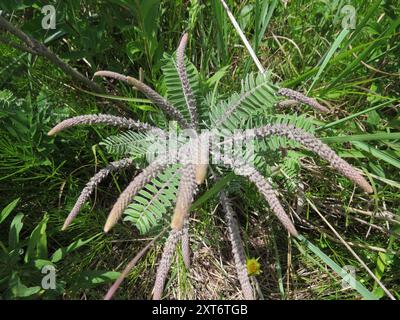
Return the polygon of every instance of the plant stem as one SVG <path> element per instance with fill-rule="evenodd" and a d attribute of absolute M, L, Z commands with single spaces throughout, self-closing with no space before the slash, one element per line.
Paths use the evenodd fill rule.
<path fill-rule="evenodd" d="M 0 38 L 0 42 L 1 41 L 13 47 L 30 53 L 34 53 L 45 58 L 46 58 L 74 79 L 80 82 L 93 91 L 99 93 L 104 93 L 104 91 L 99 85 L 92 81 L 63 61 L 55 54 L 49 50 L 46 46 L 39 42 L 35 39 L 26 34 L 21 30 L 16 27 L 0 15 L 0 27 L 11 33 L 25 43 L 26 47 L 13 43 L 3 38 Z"/>

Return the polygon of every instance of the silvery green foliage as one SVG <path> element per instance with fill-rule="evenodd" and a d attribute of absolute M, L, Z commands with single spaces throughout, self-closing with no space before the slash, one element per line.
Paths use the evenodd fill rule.
<path fill-rule="evenodd" d="M 146 132 L 129 130 L 119 134 L 107 137 L 99 144 L 106 147 L 107 152 L 117 157 L 130 157 L 134 159 L 144 159 L 150 147 L 159 140 L 159 136 L 155 135 L 150 131 L 144 131 Z"/>
<path fill-rule="evenodd" d="M 228 99 L 219 101 L 211 109 L 210 119 L 212 127 L 217 128 L 223 128 L 232 131 L 243 127 L 247 120 L 258 115 L 272 113 L 273 107 L 278 101 L 273 88 L 269 73 L 261 74 L 262 73 L 255 74 L 249 73 L 242 82 L 241 87 L 241 92 L 232 94 Z"/>
<path fill-rule="evenodd" d="M 280 157 L 279 147 L 292 147 L 290 140 L 295 142 L 295 146 L 302 146 L 314 152 L 330 163 L 332 167 L 368 192 L 373 190 L 361 174 L 326 145 L 312 135 L 312 126 L 306 118 L 287 115 L 277 115 L 274 108 L 279 102 L 279 95 L 283 95 L 300 102 L 308 104 L 320 111 L 328 111 L 313 99 L 290 89 L 280 88 L 273 84 L 268 74 L 248 74 L 243 81 L 241 91 L 223 100 L 216 101 L 209 95 L 201 95 L 200 79 L 194 66 L 185 60 L 184 52 L 189 37 L 185 34 L 181 40 L 175 58 L 171 55 L 163 69 L 167 88 L 167 98 L 163 97 L 148 86 L 134 78 L 108 71 L 99 71 L 95 75 L 117 79 L 135 87 L 144 94 L 183 129 L 195 129 L 194 135 L 189 141 L 176 146 L 176 156 L 171 159 L 168 154 L 162 152 L 145 168 L 135 176 L 116 201 L 108 217 L 104 229 L 107 233 L 120 219 L 124 211 L 128 214 L 127 220 L 133 221 L 143 234 L 153 226 L 157 226 L 175 201 L 175 207 L 171 223 L 171 230 L 165 246 L 157 273 L 153 296 L 156 300 L 161 298 L 165 281 L 169 271 L 177 243 L 181 239 L 185 265 L 189 267 L 189 258 L 188 223 L 191 206 L 197 191 L 209 172 L 206 164 L 200 165 L 194 161 L 202 155 L 210 154 L 223 160 L 223 169 L 226 165 L 237 174 L 245 177 L 255 185 L 283 226 L 294 236 L 298 234 L 289 216 L 285 211 L 270 183 L 262 173 L 270 171 L 266 159 L 275 157 L 274 162 Z M 164 141 L 168 138 L 165 128 L 159 128 L 134 120 L 108 115 L 86 115 L 65 120 L 53 128 L 49 133 L 51 135 L 70 127 L 81 124 L 103 124 L 136 130 L 141 132 L 127 133 L 106 139 L 104 143 L 109 151 L 118 150 L 115 154 L 131 156 L 103 169 L 93 177 L 83 191 L 67 221 L 68 225 L 97 185 L 112 171 L 131 165 L 133 158 L 142 158 L 146 149 L 151 143 L 146 135 L 158 136 Z M 245 269 L 245 257 L 239 230 L 227 192 L 222 190 L 220 199 L 225 212 L 236 268 L 245 299 L 255 298 Z M 257 140 L 254 157 L 239 153 L 223 153 L 198 141 L 208 141 L 213 129 L 225 131 L 219 135 L 224 137 L 223 146 L 249 139 Z M 199 130 L 203 128 L 212 129 L 205 133 Z M 204 112 L 203 107 L 209 104 L 209 108 Z M 127 148 L 120 148 L 125 144 Z"/>
<path fill-rule="evenodd" d="M 164 63 L 162 67 L 163 74 L 166 87 L 167 100 L 180 112 L 188 124 L 180 127 L 185 128 L 194 127 L 190 125 L 191 117 L 190 112 L 187 106 L 186 100 L 184 95 L 183 86 L 180 80 L 177 59 L 176 55 L 170 55 L 164 54 Z M 208 114 L 209 106 L 204 103 L 204 99 L 200 87 L 200 78 L 196 68 L 189 60 L 185 59 L 185 67 L 188 80 L 191 89 L 197 106 L 197 114 L 199 122 L 208 120 Z"/>
<path fill-rule="evenodd" d="M 168 163 L 167 158 L 161 157 L 155 160 L 138 174 L 130 183 L 120 195 L 118 199 L 115 203 L 108 217 L 104 227 L 104 231 L 107 232 L 116 224 L 122 215 L 123 212 L 136 194 L 147 184 L 159 174 L 166 169 Z"/>
<path fill-rule="evenodd" d="M 158 225 L 162 219 L 173 207 L 175 202 L 181 175 L 180 165 L 176 164 L 168 168 L 163 172 L 158 175 L 149 183 L 142 188 L 133 199 L 125 211 L 125 221 L 131 221 L 138 229 L 140 233 L 144 234 L 154 226 Z"/>

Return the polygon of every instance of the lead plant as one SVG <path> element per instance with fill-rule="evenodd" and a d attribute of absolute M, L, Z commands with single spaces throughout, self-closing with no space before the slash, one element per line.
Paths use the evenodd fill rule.
<path fill-rule="evenodd" d="M 110 71 L 99 71 L 94 75 L 120 80 L 136 88 L 163 111 L 169 119 L 176 121 L 181 129 L 191 129 L 194 133 L 191 139 L 177 147 L 177 156 L 172 162 L 165 152 L 159 155 L 133 179 L 121 194 L 113 206 L 105 224 L 104 231 L 108 232 L 119 220 L 125 211 L 126 219 L 132 221 L 142 233 L 157 225 L 173 206 L 169 236 L 166 241 L 156 276 L 153 292 L 153 299 L 160 299 L 177 245 L 181 241 L 183 258 L 186 268 L 190 268 L 189 222 L 190 208 L 201 185 L 207 178 L 217 179 L 227 169 L 245 177 L 254 184 L 275 215 L 292 236 L 298 236 L 296 228 L 280 202 L 276 192 L 264 174 L 270 174 L 272 166 L 268 158 L 280 159 L 279 147 L 302 147 L 315 153 L 325 160 L 335 169 L 358 185 L 366 192 L 372 192 L 371 187 L 361 174 L 326 145 L 312 135 L 313 127 L 308 118 L 277 114 L 274 107 L 282 102 L 284 96 L 310 106 L 318 111 L 324 112 L 329 111 L 315 100 L 297 92 L 272 83 L 269 74 L 249 74 L 242 82 L 242 91 L 216 103 L 216 95 L 203 95 L 200 91 L 200 81 L 194 66 L 183 57 L 188 38 L 186 33 L 181 40 L 175 56 L 167 57 L 164 71 L 168 100 L 139 80 Z M 82 124 L 102 124 L 129 129 L 126 133 L 106 139 L 104 143 L 109 151 L 127 157 L 111 163 L 95 175 L 85 187 L 65 222 L 63 229 L 67 228 L 99 183 L 111 172 L 127 168 L 134 163 L 133 158 L 143 158 L 149 145 L 150 137 L 168 140 L 167 129 L 125 118 L 101 114 L 75 117 L 62 121 L 49 132 L 49 136 L 70 127 Z M 220 192 L 219 200 L 224 211 L 238 277 L 245 299 L 255 299 L 254 293 L 246 268 L 246 258 L 239 227 L 229 195 L 229 188 Z M 251 138 L 255 140 L 255 154 L 251 159 L 240 152 L 224 152 L 209 143 L 212 130 L 220 131 L 224 130 L 223 139 L 219 146 L 235 143 Z M 299 153 L 293 150 L 281 163 L 282 170 L 290 171 L 290 164 L 298 161 Z M 222 160 L 217 164 L 207 164 L 211 155 Z M 209 129 L 204 134 L 200 129 Z"/>

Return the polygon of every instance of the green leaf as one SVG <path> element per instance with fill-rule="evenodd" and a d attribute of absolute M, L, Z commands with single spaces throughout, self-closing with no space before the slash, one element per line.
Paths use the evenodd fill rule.
<path fill-rule="evenodd" d="M 99 144 L 106 147 L 107 152 L 119 157 L 129 155 L 133 158 L 141 158 L 145 157 L 151 146 L 157 141 L 157 137 L 151 134 L 147 133 L 132 131 L 130 130 L 123 133 L 116 135 L 108 137 Z"/>
<path fill-rule="evenodd" d="M 153 227 L 157 225 L 167 212 L 174 204 L 179 183 L 180 176 L 179 165 L 174 165 L 159 175 L 143 188 L 133 199 L 133 201 L 124 212 L 126 216 L 124 220 L 133 222 L 141 234 L 145 234 Z"/>
<path fill-rule="evenodd" d="M 224 66 L 214 73 L 214 75 L 207 79 L 206 84 L 207 82 L 208 87 L 212 87 L 218 83 L 224 77 L 228 70 L 229 70 L 230 66 Z"/>
<path fill-rule="evenodd" d="M 165 60 L 164 65 L 162 69 L 165 79 L 165 83 L 167 90 L 167 99 L 176 109 L 180 111 L 184 118 L 190 123 L 190 118 L 189 111 L 187 106 L 185 97 L 183 91 L 182 84 L 179 77 L 176 64 L 176 57 L 165 54 L 163 59 Z M 202 100 L 200 92 L 200 81 L 198 72 L 195 66 L 185 58 L 185 63 L 188 77 L 190 85 L 196 100 L 197 109 L 200 116 L 205 114 L 202 110 Z M 198 120 L 202 120 L 201 118 Z"/>
<path fill-rule="evenodd" d="M 96 286 L 97 285 L 107 283 L 116 280 L 119 276 L 121 272 L 96 270 L 94 271 L 86 271 L 80 272 L 69 281 L 71 283 L 74 290 L 79 289 L 88 289 Z"/>
<path fill-rule="evenodd" d="M 41 289 L 41 287 L 40 286 L 28 287 L 23 284 L 17 272 L 15 271 L 14 271 L 11 276 L 9 282 L 9 289 L 13 298 L 26 298 L 38 293 Z"/>
<path fill-rule="evenodd" d="M 266 1 L 262 1 L 258 0 L 254 9 L 255 11 L 255 26 L 254 49 L 257 54 L 259 45 L 264 37 L 267 28 L 269 24 L 273 14 L 279 2 L 278 0 Z"/>
<path fill-rule="evenodd" d="M 45 266 L 54 266 L 53 262 L 46 259 L 37 259 L 33 261 L 33 265 L 34 265 L 36 269 L 40 270 Z"/>
<path fill-rule="evenodd" d="M 10 203 L 1 211 L 0 216 L 0 224 L 5 220 L 14 209 L 18 203 L 20 199 L 21 198 L 17 198 Z"/>
<path fill-rule="evenodd" d="M 190 210 L 193 210 L 199 207 L 204 203 L 221 191 L 235 176 L 236 175 L 232 172 L 231 172 L 226 175 L 220 179 L 208 190 L 192 204 Z"/>
<path fill-rule="evenodd" d="M 37 259 L 48 259 L 47 244 L 47 239 L 46 230 L 47 224 L 49 217 L 47 213 L 46 213 L 41 221 L 35 228 L 32 232 L 29 239 L 27 249 L 24 260 L 26 263 L 32 260 Z"/>
<path fill-rule="evenodd" d="M 212 105 L 210 117 L 213 128 L 223 128 L 232 132 L 233 131 L 242 127 L 243 123 L 248 119 L 258 114 L 269 113 L 272 109 L 277 100 L 275 96 L 275 91 L 272 87 L 272 83 L 269 74 L 263 74 L 259 73 L 255 74 L 251 73 L 246 76 L 242 83 L 241 93 L 235 93 L 225 101 L 221 101 L 213 106 Z"/>
<path fill-rule="evenodd" d="M 400 16 L 396 19 L 392 20 L 390 24 L 386 29 L 386 30 L 381 33 L 376 42 L 374 42 L 369 45 L 359 54 L 357 58 L 347 65 L 347 67 L 332 80 L 331 80 L 329 84 L 324 90 L 327 91 L 332 88 L 338 83 L 343 82 L 349 75 L 354 73 L 355 70 L 362 66 L 361 62 L 369 56 L 376 49 L 385 42 L 387 41 L 387 36 L 394 32 L 400 23 Z"/>
<path fill-rule="evenodd" d="M 378 254 L 376 268 L 375 270 L 375 274 L 379 280 L 381 279 L 383 275 L 388 264 L 388 258 L 386 254 L 382 252 L 379 252 Z"/>
<path fill-rule="evenodd" d="M 400 189 L 400 184 L 399 182 L 384 178 L 381 177 L 370 173 L 369 175 L 375 179 L 379 180 L 387 184 L 396 188 Z"/>
<path fill-rule="evenodd" d="M 101 235 L 99 234 L 96 235 L 86 240 L 83 240 L 79 239 L 70 244 L 68 247 L 65 247 L 57 249 L 53 254 L 50 259 L 52 263 L 56 263 L 63 259 L 66 255 L 70 253 L 87 244 L 99 236 Z"/>
<path fill-rule="evenodd" d="M 345 44 L 344 47 L 346 47 L 354 41 L 366 25 L 369 20 L 373 17 L 374 17 L 378 9 L 382 2 L 382 0 L 375 0 L 372 4 L 368 4 L 368 10 L 364 16 L 363 20 L 359 23 L 357 23 L 357 25 L 356 30 L 353 31 L 350 38 Z"/>
<path fill-rule="evenodd" d="M 11 222 L 9 234 L 9 251 L 16 249 L 19 243 L 19 235 L 21 230 L 23 226 L 22 220 L 24 216 L 24 214 L 20 213 L 18 213 Z"/>
<path fill-rule="evenodd" d="M 379 124 L 381 120 L 381 118 L 378 112 L 374 110 L 368 113 L 368 117 L 366 122 L 372 125 L 376 125 L 375 126 Z"/>

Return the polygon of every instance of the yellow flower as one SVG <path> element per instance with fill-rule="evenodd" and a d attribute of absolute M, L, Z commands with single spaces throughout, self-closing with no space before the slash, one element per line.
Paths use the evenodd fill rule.
<path fill-rule="evenodd" d="M 260 263 L 258 262 L 259 258 L 248 258 L 246 262 L 247 270 L 249 276 L 253 276 L 258 275 L 262 272 Z"/>

